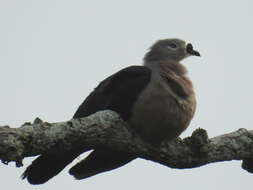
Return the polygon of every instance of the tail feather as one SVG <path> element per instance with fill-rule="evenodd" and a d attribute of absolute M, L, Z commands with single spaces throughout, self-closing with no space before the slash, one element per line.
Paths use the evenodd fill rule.
<path fill-rule="evenodd" d="M 96 149 L 90 153 L 86 158 L 78 163 L 69 170 L 69 173 L 79 180 L 82 179 L 95 175 L 99 173 L 108 171 L 117 168 L 126 164 L 136 158 L 136 157 L 132 156 L 132 155 L 120 152 L 118 152 L 106 149 Z"/>
<path fill-rule="evenodd" d="M 58 174 L 61 171 L 70 163 L 81 153 L 77 152 L 64 152 L 66 153 L 56 154 L 44 154 L 40 156 L 32 162 L 32 164 L 27 167 L 25 171 L 22 175 L 22 179 L 23 179 L 27 178 L 28 182 L 32 184 L 42 184 Z"/>

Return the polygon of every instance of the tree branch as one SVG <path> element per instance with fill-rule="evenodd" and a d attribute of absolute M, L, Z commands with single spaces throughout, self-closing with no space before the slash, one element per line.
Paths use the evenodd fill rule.
<path fill-rule="evenodd" d="M 153 145 L 144 141 L 114 112 L 108 110 L 98 112 L 88 117 L 79 119 L 73 119 L 67 122 L 51 123 L 43 122 L 37 117 L 33 123 L 25 123 L 19 128 L 12 128 L 5 126 L 0 127 L 0 158 L 3 163 L 7 164 L 12 161 L 16 162 L 17 167 L 23 166 L 22 161 L 24 157 L 34 156 L 48 152 L 57 152 L 65 150 L 70 150 L 80 146 L 85 151 L 101 146 L 119 151 L 131 153 L 139 157 L 157 162 L 172 168 L 192 168 L 201 166 L 210 163 L 233 160 L 244 160 L 242 167 L 248 171 L 253 173 L 253 130 L 240 129 L 231 133 L 222 135 L 209 139 L 205 130 L 199 128 L 193 132 L 192 136 L 184 139 L 178 138 L 170 142 L 164 141 L 159 145 Z"/>

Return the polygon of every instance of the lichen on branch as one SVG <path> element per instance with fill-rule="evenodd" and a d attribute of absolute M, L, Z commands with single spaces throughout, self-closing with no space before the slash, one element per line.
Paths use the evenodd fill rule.
<path fill-rule="evenodd" d="M 0 158 L 3 163 L 7 164 L 12 161 L 16 162 L 17 167 L 23 166 L 22 161 L 25 157 L 40 155 L 44 153 L 70 150 L 77 147 L 82 148 L 84 152 L 95 148 L 101 146 L 119 151 L 130 153 L 145 159 L 154 161 L 172 168 L 192 168 L 201 166 L 207 164 L 221 161 L 238 160 L 243 160 L 242 168 L 249 172 L 253 172 L 253 130 L 240 129 L 231 133 L 217 136 L 209 139 L 207 133 L 204 129 L 198 129 L 193 132 L 192 136 L 184 139 L 178 138 L 172 141 L 164 141 L 158 145 L 154 145 L 146 142 L 122 120 L 118 114 L 109 110 L 98 112 L 88 117 L 78 119 L 74 119 L 64 122 L 52 123 L 44 122 L 37 117 L 33 123 L 24 123 L 20 128 L 12 128 L 8 126 L 4 126 L 0 127 Z"/>

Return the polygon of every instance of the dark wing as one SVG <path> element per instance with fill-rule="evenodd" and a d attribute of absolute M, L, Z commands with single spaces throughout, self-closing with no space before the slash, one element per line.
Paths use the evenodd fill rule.
<path fill-rule="evenodd" d="M 146 87 L 150 80 L 151 76 L 151 70 L 143 66 L 131 66 L 120 71 L 101 82 L 98 86 L 85 100 L 80 106 L 74 115 L 75 118 L 85 117 L 98 111 L 108 109 L 115 111 L 120 114 L 123 119 L 128 119 L 131 114 L 131 109 L 141 91 Z M 60 152 L 56 154 L 42 154 L 28 166 L 22 176 L 23 180 L 25 177 L 32 184 L 40 184 L 44 183 L 56 175 L 77 157 L 77 156 L 86 151 L 77 147 L 77 149 L 66 152 Z M 96 149 L 85 159 L 77 164 L 70 170 L 70 174 L 75 176 L 77 179 L 81 179 L 106 171 L 119 167 L 131 161 L 134 157 L 128 154 L 105 149 Z"/>
<path fill-rule="evenodd" d="M 79 107 L 75 114 L 74 114 L 73 118 L 78 118 L 85 117 L 98 111 L 109 109 L 114 111 L 118 113 L 125 121 L 129 118 L 131 114 L 131 109 L 138 96 L 142 90 L 146 87 L 149 82 L 151 78 L 151 70 L 144 66 L 132 66 L 121 70 L 103 81 L 94 90 L 84 101 Z"/>
<path fill-rule="evenodd" d="M 84 117 L 89 115 L 95 113 L 96 111 L 109 109 L 119 113 L 121 117 L 125 120 L 129 119 L 133 105 L 137 99 L 139 95 L 149 82 L 151 78 L 151 71 L 149 68 L 142 66 L 132 66 L 122 70 L 106 79 L 100 83 L 98 87 L 91 93 L 81 105 L 78 109 L 74 116 L 74 118 Z M 94 150 L 83 160 L 78 163 L 69 170 L 69 173 L 77 179 L 82 179 L 107 171 L 117 168 L 124 165 L 137 157 L 127 153 L 119 152 L 112 150 L 99 148 Z"/>

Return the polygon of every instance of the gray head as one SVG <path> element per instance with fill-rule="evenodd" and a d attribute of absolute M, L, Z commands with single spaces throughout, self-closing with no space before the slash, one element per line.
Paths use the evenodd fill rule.
<path fill-rule="evenodd" d="M 160 40 L 151 46 L 150 51 L 145 55 L 144 59 L 145 63 L 161 61 L 174 61 L 178 62 L 187 57 L 192 55 L 196 56 L 200 56 L 199 52 L 195 51 L 191 43 L 186 44 L 186 42 L 180 39 L 163 39 L 165 40 Z"/>

